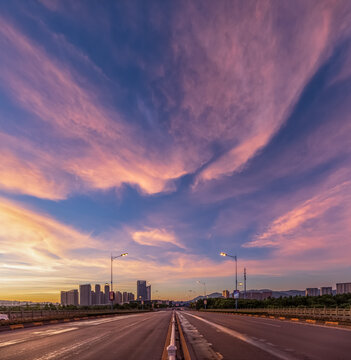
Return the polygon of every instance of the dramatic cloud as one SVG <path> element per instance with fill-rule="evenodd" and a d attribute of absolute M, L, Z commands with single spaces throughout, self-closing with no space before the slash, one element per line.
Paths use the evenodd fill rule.
<path fill-rule="evenodd" d="M 337 29 L 331 26 L 340 14 L 335 7 L 319 3 L 296 2 L 293 9 L 282 1 L 278 4 L 271 2 L 247 2 L 245 6 L 229 6 L 225 3 L 218 4 L 207 2 L 207 7 L 196 3 L 186 3 L 186 12 L 192 18 L 191 23 L 183 16 L 184 10 L 175 18 L 173 41 L 175 63 L 179 62 L 180 89 L 182 96 L 180 103 L 181 111 L 172 119 L 172 132 L 185 142 L 194 144 L 192 150 L 205 155 L 209 145 L 220 147 L 220 152 L 199 174 L 198 181 L 215 179 L 242 170 L 248 160 L 263 148 L 286 120 L 301 91 L 322 62 L 329 55 Z"/>
<path fill-rule="evenodd" d="M 307 270 L 312 264 L 320 269 L 329 266 L 349 266 L 348 254 L 351 249 L 351 244 L 349 240 L 351 233 L 351 229 L 349 221 L 351 214 L 351 183 L 348 179 L 327 189 L 321 189 L 319 194 L 298 205 L 288 212 L 274 220 L 267 230 L 260 234 L 253 240 L 244 244 L 244 247 L 268 247 L 273 249 L 271 254 L 272 258 L 278 261 L 284 259 L 289 263 L 294 257 L 300 264 L 300 269 L 306 268 Z M 344 174 L 345 178 L 349 178 L 349 173 Z"/>
<path fill-rule="evenodd" d="M 164 229 L 147 229 L 144 231 L 136 231 L 132 233 L 132 237 L 134 241 L 142 245 L 155 246 L 160 246 L 168 244 L 172 244 L 178 247 L 184 248 L 184 245 L 180 244 L 175 235 L 169 232 Z"/>
<path fill-rule="evenodd" d="M 69 253 L 76 249 L 91 248 L 96 246 L 98 243 L 92 240 L 89 235 L 85 235 L 69 227 L 64 225 L 45 215 L 37 213 L 18 204 L 4 198 L 0 198 L 0 220 L 1 228 L 0 232 L 1 248 L 1 252 L 7 256 L 7 258 L 15 256 L 18 261 L 30 262 L 34 265 L 45 264 L 50 267 L 56 260 L 69 257 Z"/>
<path fill-rule="evenodd" d="M 92 3 L 48 0 L 0 4 L 0 258 L 0 283 L 6 294 L 20 289 L 28 293 L 48 291 L 57 295 L 59 288 L 68 289 L 81 283 L 109 281 L 109 257 L 111 253 L 129 252 L 128 257 L 115 262 L 117 285 L 131 292 L 137 279 L 144 278 L 170 294 L 174 283 L 194 284 L 199 278 L 216 287 L 232 284 L 233 262 L 218 255 L 221 250 L 238 255 L 240 270 L 244 265 L 259 287 L 273 286 L 275 278 L 284 278 L 296 272 L 317 273 L 319 278 L 349 276 L 350 230 L 351 102 L 351 3 L 347 1 L 236 1 L 166 2 L 156 0 L 141 8 L 138 3 L 106 1 L 103 6 Z"/>
<path fill-rule="evenodd" d="M 77 287 L 80 282 L 88 281 L 102 283 L 109 277 L 109 268 L 108 255 L 112 243 L 105 240 L 94 238 L 73 228 L 63 224 L 48 216 L 24 207 L 20 204 L 0 197 L 0 239 L 1 251 L 0 256 L 6 259 L 0 266 L 1 278 L 0 282 L 2 289 L 0 295 L 7 297 L 20 295 L 24 291 L 30 294 L 36 294 L 44 291 L 49 300 L 57 299 L 59 288 Z M 118 279 L 126 284 L 131 283 L 127 288 L 134 287 L 134 279 L 144 277 L 153 282 L 159 283 L 161 288 L 166 287 L 169 279 L 193 279 L 197 277 L 201 277 L 204 271 L 210 271 L 210 276 L 228 275 L 232 272 L 229 265 L 224 263 L 218 264 L 207 258 L 180 253 L 176 251 L 168 251 L 166 255 L 167 261 L 161 263 L 154 257 L 145 256 L 145 252 L 140 247 L 135 249 L 131 256 L 124 259 L 122 267 L 118 267 Z M 133 233 L 133 239 L 140 245 L 161 245 L 166 242 L 181 247 L 173 235 L 161 229 L 150 229 L 146 231 Z M 161 272 L 164 278 L 158 277 Z"/>
<path fill-rule="evenodd" d="M 50 57 L 43 48 L 25 36 L 11 24 L 0 17 L 0 36 L 3 43 L 4 55 L 1 61 L 0 77 L 7 92 L 16 102 L 30 113 L 47 124 L 38 131 L 47 139 L 40 145 L 47 150 L 46 165 L 51 164 L 51 170 L 59 173 L 56 182 L 58 189 L 62 189 L 63 178 L 70 176 L 77 177 L 82 184 L 81 189 L 88 188 L 106 189 L 126 183 L 135 184 L 148 193 L 155 193 L 169 190 L 168 181 L 181 176 L 186 172 L 178 155 L 172 155 L 171 151 L 164 149 L 167 160 L 159 155 L 159 151 L 144 142 L 141 132 L 128 125 L 118 112 L 103 106 L 96 95 L 96 90 L 66 64 L 64 65 Z M 43 175 L 43 190 L 32 189 L 30 185 L 37 186 L 39 177 L 49 169 L 43 168 L 40 161 L 36 161 L 39 156 L 35 145 L 33 136 L 27 147 L 27 162 L 35 174 L 32 181 L 21 188 L 20 192 L 56 199 L 74 191 L 74 183 L 65 184 L 66 188 L 58 192 L 53 189 L 45 188 L 46 179 Z M 16 155 L 11 153 L 13 160 L 9 160 L 3 170 L 8 169 L 4 177 L 13 178 L 14 167 L 19 160 L 15 159 Z M 15 180 L 12 186 L 17 190 L 21 183 Z M 3 187 L 9 188 L 7 180 Z"/>

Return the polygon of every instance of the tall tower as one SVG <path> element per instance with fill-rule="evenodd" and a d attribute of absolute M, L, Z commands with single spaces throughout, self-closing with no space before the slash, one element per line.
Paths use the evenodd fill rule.
<path fill-rule="evenodd" d="M 95 284 L 95 292 L 96 304 L 99 305 L 101 304 L 101 288 L 100 284 Z"/>
<path fill-rule="evenodd" d="M 92 304 L 91 301 L 91 285 L 89 284 L 83 284 L 85 285 L 80 285 L 80 292 L 79 290 L 80 296 L 80 305 L 90 306 Z"/>
<path fill-rule="evenodd" d="M 105 283 L 104 290 L 104 301 L 105 299 L 104 303 L 107 304 L 109 303 L 109 297 L 110 287 L 108 283 Z"/>
<path fill-rule="evenodd" d="M 150 285 L 146 287 L 146 290 L 147 296 L 146 300 L 151 300 L 151 285 Z"/>
<path fill-rule="evenodd" d="M 147 293 L 146 284 L 146 280 L 138 280 L 137 283 L 137 300 L 147 300 Z"/>

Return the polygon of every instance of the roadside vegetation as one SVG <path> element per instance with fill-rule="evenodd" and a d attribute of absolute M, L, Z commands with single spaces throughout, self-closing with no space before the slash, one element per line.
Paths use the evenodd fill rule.
<path fill-rule="evenodd" d="M 305 296 L 270 298 L 263 300 L 238 299 L 238 309 L 257 308 L 272 308 L 295 307 L 314 307 L 319 308 L 330 307 L 347 308 L 351 307 L 351 292 L 350 294 L 334 295 L 326 295 L 313 297 Z M 226 299 L 222 298 L 207 298 L 207 309 L 235 309 L 235 300 L 231 298 Z M 202 298 L 195 303 L 191 305 L 198 310 L 204 308 L 204 302 Z"/>

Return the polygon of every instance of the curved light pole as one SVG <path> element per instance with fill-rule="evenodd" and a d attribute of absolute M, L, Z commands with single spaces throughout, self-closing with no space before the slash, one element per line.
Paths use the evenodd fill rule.
<path fill-rule="evenodd" d="M 233 258 L 235 261 L 235 294 L 237 294 L 238 288 L 237 271 L 237 256 L 235 255 L 230 255 L 224 252 L 221 252 L 220 254 L 221 256 L 225 256 Z M 238 306 L 238 300 L 236 297 L 235 302 L 235 307 L 237 310 Z"/>
<path fill-rule="evenodd" d="M 118 259 L 116 258 L 127 256 L 128 254 L 129 253 L 124 253 L 117 256 L 113 256 L 111 252 L 111 287 L 110 291 L 113 292 L 113 260 Z M 111 309 L 113 309 L 113 298 L 111 301 Z"/>

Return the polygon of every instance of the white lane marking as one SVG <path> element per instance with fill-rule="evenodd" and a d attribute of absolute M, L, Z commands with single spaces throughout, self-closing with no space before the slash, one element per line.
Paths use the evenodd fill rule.
<path fill-rule="evenodd" d="M 49 336 L 58 334 L 71 331 L 76 330 L 79 328 L 77 327 L 70 327 L 72 328 L 56 329 L 50 329 L 42 331 L 33 332 L 33 334 L 45 336 Z"/>
<path fill-rule="evenodd" d="M 79 321 L 74 323 L 74 325 L 83 326 L 94 326 L 110 322 L 115 321 L 122 320 L 130 317 L 134 317 L 140 314 L 131 314 L 133 315 L 116 316 L 118 317 L 104 319 L 100 319 L 83 321 Z"/>
<path fill-rule="evenodd" d="M 0 347 L 3 347 L 19 343 L 23 342 L 27 339 L 18 339 L 16 340 L 12 340 L 5 342 L 0 343 Z"/>
<path fill-rule="evenodd" d="M 186 312 L 186 314 L 199 320 L 205 322 L 205 323 L 222 331 L 222 332 L 234 337 L 240 340 L 256 347 L 266 352 L 267 352 L 276 357 L 283 360 L 297 360 L 297 358 L 293 357 L 290 355 L 283 353 L 283 352 L 276 349 L 273 349 L 265 344 L 236 331 L 225 327 L 221 325 L 212 322 L 205 319 Z"/>
<path fill-rule="evenodd" d="M 264 325 L 273 326 L 271 327 L 276 327 L 280 328 L 282 326 L 273 324 L 263 322 Z"/>
<path fill-rule="evenodd" d="M 73 351 L 75 351 L 83 347 L 86 349 L 87 347 L 88 346 L 105 336 L 105 334 L 89 339 L 88 339 L 70 346 L 61 348 L 61 349 L 54 351 L 41 357 L 36 359 L 37 360 L 46 360 L 55 359 L 61 356 L 63 356 Z"/>
<path fill-rule="evenodd" d="M 67 329 L 50 330 L 40 331 L 34 332 L 33 334 L 40 336 L 38 337 L 50 336 L 66 332 L 78 329 L 79 328 L 69 328 Z M 26 341 L 33 340 L 33 338 L 29 338 L 28 337 L 24 338 L 16 339 L 0 343 L 0 347 L 4 347 L 17 344 L 22 343 Z"/>

